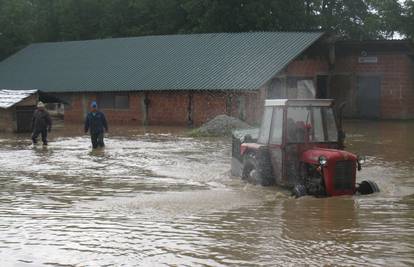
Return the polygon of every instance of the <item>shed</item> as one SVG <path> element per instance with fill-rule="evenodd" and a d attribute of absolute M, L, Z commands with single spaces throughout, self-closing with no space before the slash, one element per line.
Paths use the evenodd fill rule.
<path fill-rule="evenodd" d="M 38 90 L 12 90 L 0 89 L 0 131 L 13 132 L 26 132 L 31 131 L 31 122 L 32 116 L 39 98 Z"/>

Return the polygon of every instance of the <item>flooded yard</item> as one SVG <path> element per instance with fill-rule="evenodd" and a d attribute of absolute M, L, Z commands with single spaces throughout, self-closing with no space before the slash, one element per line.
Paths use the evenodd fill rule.
<path fill-rule="evenodd" d="M 49 147 L 31 147 L 28 135 L 0 135 L 0 266 L 145 266 L 149 265 L 188 266 L 258 266 L 307 264 L 311 265 L 378 266 L 414 266 L 414 122 L 366 122 L 346 122 L 347 140 L 347 151 L 367 155 L 367 163 L 357 178 L 376 180 L 382 192 L 373 195 L 329 198 L 306 197 L 299 199 L 290 198 L 289 192 L 275 187 L 263 187 L 247 184 L 236 178 L 230 178 L 230 164 L 231 144 L 229 139 L 190 138 L 185 135 L 185 129 L 165 128 L 119 128 L 110 133 L 106 141 L 107 147 L 100 151 L 91 151 L 89 137 L 81 134 L 77 128 L 58 129 L 51 134 Z"/>

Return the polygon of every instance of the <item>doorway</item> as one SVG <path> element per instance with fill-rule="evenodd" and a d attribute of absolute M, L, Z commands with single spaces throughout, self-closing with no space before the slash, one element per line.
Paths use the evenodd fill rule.
<path fill-rule="evenodd" d="M 369 119 L 376 119 L 380 118 L 380 110 L 381 88 L 381 78 L 378 76 L 357 76 L 357 104 L 358 114 L 360 118 Z"/>
<path fill-rule="evenodd" d="M 324 99 L 328 98 L 328 76 L 326 75 L 318 75 L 317 78 L 317 87 L 316 98 L 319 99 Z"/>
<path fill-rule="evenodd" d="M 32 130 L 32 122 L 33 114 L 36 108 L 35 106 L 24 106 L 20 107 L 16 107 L 16 121 L 17 127 L 16 131 L 20 133 L 29 132 L 33 131 Z"/>

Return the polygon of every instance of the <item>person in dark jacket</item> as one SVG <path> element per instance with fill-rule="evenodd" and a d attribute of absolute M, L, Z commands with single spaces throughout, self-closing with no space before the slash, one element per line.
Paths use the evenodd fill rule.
<path fill-rule="evenodd" d="M 88 113 L 86 118 L 85 121 L 85 125 L 84 127 L 85 133 L 90 132 L 92 146 L 94 149 L 100 147 L 104 147 L 104 132 L 109 130 L 108 129 L 107 122 L 104 113 L 101 112 L 97 110 L 97 104 L 94 100 L 91 104 L 91 112 Z"/>
<path fill-rule="evenodd" d="M 41 138 L 43 143 L 43 145 L 48 145 L 47 136 L 48 132 L 52 131 L 51 130 L 52 122 L 49 114 L 45 109 L 45 105 L 41 102 L 39 102 L 37 106 L 37 110 L 34 112 L 32 120 L 32 140 L 34 145 L 35 143 L 36 145 L 39 134 L 41 134 Z"/>

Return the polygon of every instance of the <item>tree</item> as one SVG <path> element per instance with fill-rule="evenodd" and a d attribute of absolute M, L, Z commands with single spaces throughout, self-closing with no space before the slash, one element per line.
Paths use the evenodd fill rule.
<path fill-rule="evenodd" d="M 28 0 L 2 0 L 0 3 L 0 58 L 3 58 L 30 43 L 34 41 L 34 37 L 32 31 L 34 24 L 33 16 L 34 12 L 32 3 Z"/>
<path fill-rule="evenodd" d="M 240 0 L 0 0 L 0 59 L 33 42 L 46 42 L 149 35 L 185 33 L 263 31 L 322 31 L 335 33 L 343 38 L 364 39 L 390 38 L 397 33 L 414 38 L 414 0 L 405 0 L 402 5 L 399 0 Z"/>

